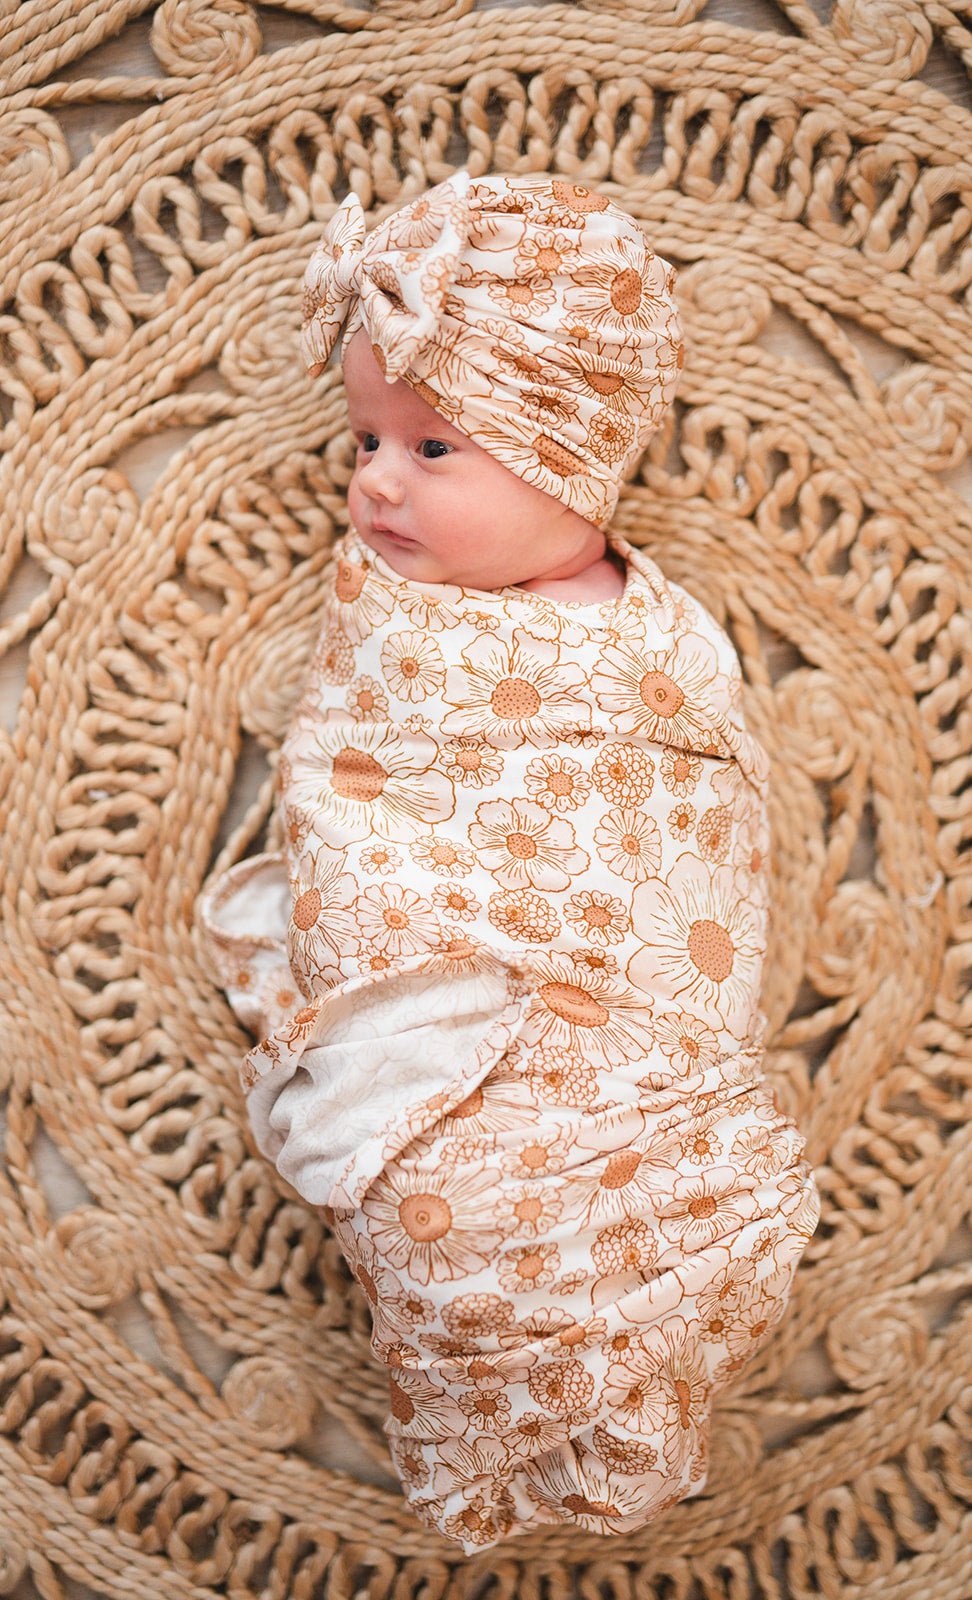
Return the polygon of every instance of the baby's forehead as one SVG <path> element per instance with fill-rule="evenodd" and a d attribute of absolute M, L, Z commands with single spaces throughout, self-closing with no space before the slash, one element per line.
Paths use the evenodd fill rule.
<path fill-rule="evenodd" d="M 372 425 L 377 422 L 410 430 L 434 431 L 437 436 L 461 439 L 466 437 L 401 378 L 390 384 L 386 381 L 366 340 L 358 341 L 357 336 L 343 356 L 342 371 L 350 418 L 354 426 Z"/>

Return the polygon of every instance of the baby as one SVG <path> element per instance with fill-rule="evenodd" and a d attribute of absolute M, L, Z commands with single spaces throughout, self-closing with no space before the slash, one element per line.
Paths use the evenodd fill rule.
<path fill-rule="evenodd" d="M 729 639 L 704 608 L 608 526 L 622 482 L 670 404 L 682 358 L 672 268 L 649 248 L 637 223 L 602 195 L 544 175 L 472 178 L 462 171 L 367 231 L 353 194 L 339 207 L 306 271 L 302 349 L 311 375 L 322 372 L 343 327 L 343 375 L 357 452 L 348 498 L 351 526 L 328 567 L 318 644 L 278 764 L 285 847 L 241 862 L 206 887 L 199 911 L 215 964 L 237 1014 L 260 1038 L 242 1068 L 256 1143 L 309 1203 L 320 1205 L 371 1305 L 374 1354 L 389 1372 L 388 1444 L 408 1502 L 422 1520 L 469 1553 L 548 1524 L 625 1534 L 705 1487 L 711 1399 L 754 1356 L 784 1312 L 795 1267 L 817 1223 L 819 1201 L 800 1135 L 761 1082 L 760 982 L 767 906 L 766 758 L 742 722 L 740 669 Z"/>

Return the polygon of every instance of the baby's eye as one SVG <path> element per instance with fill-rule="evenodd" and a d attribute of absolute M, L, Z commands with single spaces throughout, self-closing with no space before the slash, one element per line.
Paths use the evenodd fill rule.
<path fill-rule="evenodd" d="M 444 454 L 451 453 L 452 447 L 444 441 L 433 439 L 428 439 L 421 441 L 420 452 L 428 459 L 439 459 Z"/>
<path fill-rule="evenodd" d="M 361 447 L 366 453 L 370 453 L 378 448 L 378 438 L 372 433 L 367 433 L 362 436 L 361 443 Z"/>

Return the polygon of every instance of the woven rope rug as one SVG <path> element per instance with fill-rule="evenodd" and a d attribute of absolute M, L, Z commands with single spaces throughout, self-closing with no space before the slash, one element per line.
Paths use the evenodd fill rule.
<path fill-rule="evenodd" d="M 0 1595 L 198 1600 L 505 1600 L 964 1600 L 972 1590 L 969 1361 L 972 808 L 972 521 L 962 463 L 972 437 L 972 117 L 963 68 L 972 65 L 969 0 L 838 0 L 832 13 L 798 0 L 753 0 L 749 27 L 699 0 L 611 0 L 493 7 L 468 0 L 276 0 L 0 0 L 0 410 L 4 684 L 14 692 L 2 750 L 3 1027 L 0 1060 Z M 808 1134 L 825 1206 L 783 1325 L 747 1380 L 721 1400 L 707 1492 L 625 1541 L 554 1531 L 466 1560 L 404 1513 L 383 1445 L 384 1386 L 369 1358 L 366 1305 L 324 1225 L 253 1151 L 235 1073 L 248 1043 L 203 962 L 192 910 L 204 876 L 264 844 L 274 761 L 316 627 L 321 567 L 345 520 L 351 450 L 336 377 L 305 382 L 296 362 L 299 275 L 327 216 L 352 185 L 374 217 L 465 163 L 475 172 L 549 169 L 602 188 L 635 213 L 679 273 L 689 352 L 679 401 L 620 506 L 616 526 L 701 597 L 730 630 L 745 665 L 750 719 L 774 758 L 775 899 L 768 985 L 772 1083 Z M 963 90 L 946 96 L 927 76 L 946 57 Z M 138 44 L 145 68 L 117 70 L 125 39 Z"/>

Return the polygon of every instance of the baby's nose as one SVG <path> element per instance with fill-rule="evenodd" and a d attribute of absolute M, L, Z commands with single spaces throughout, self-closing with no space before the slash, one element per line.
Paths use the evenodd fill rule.
<path fill-rule="evenodd" d="M 366 462 L 361 465 L 358 472 L 358 481 L 362 492 L 371 497 L 377 497 L 397 503 L 401 501 L 404 491 L 402 474 L 394 458 L 392 450 L 386 446 L 379 445 Z"/>

